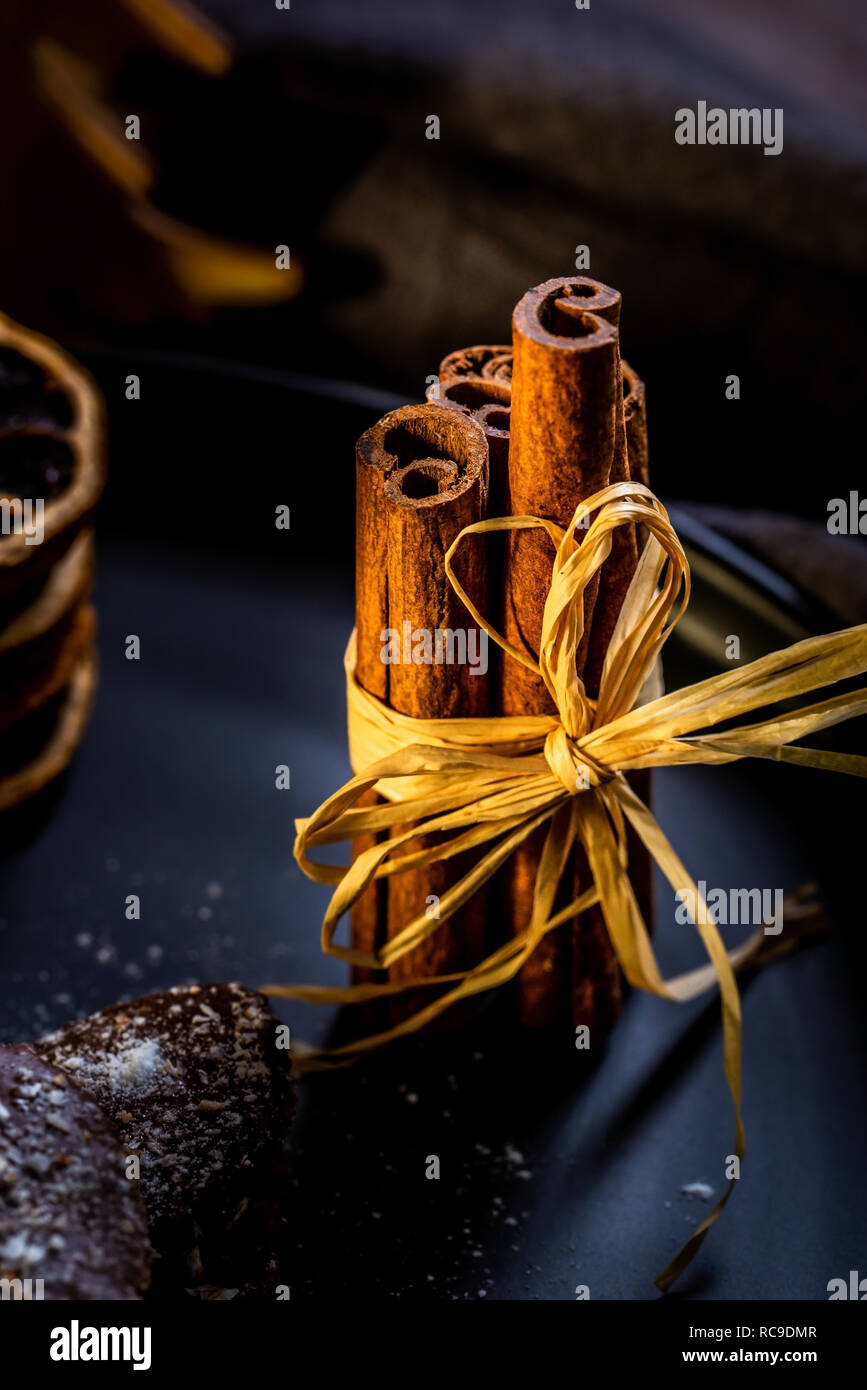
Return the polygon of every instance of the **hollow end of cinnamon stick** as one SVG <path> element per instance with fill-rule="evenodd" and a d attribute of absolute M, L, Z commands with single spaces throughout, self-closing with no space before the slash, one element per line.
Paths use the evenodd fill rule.
<path fill-rule="evenodd" d="M 453 460 L 460 471 L 484 465 L 484 450 L 473 436 L 456 424 L 453 412 L 433 401 L 399 408 L 387 414 L 362 436 L 356 449 L 359 462 L 387 476 L 394 469 L 427 457 Z"/>
<path fill-rule="evenodd" d="M 446 356 L 440 364 L 438 373 L 440 381 L 446 381 L 456 377 L 471 376 L 491 378 L 507 381 L 511 375 L 511 347 L 507 345 L 476 345 L 454 351 Z"/>
<path fill-rule="evenodd" d="M 502 515 L 506 510 L 508 493 L 507 474 L 511 413 L 511 383 L 473 375 L 451 377 L 441 383 L 439 398 L 442 404 L 471 416 L 483 427 L 489 450 L 490 483 L 489 498 L 489 515 Z"/>
<path fill-rule="evenodd" d="M 458 405 L 473 413 L 493 405 L 508 409 L 511 402 L 511 388 L 509 384 L 478 376 L 467 375 L 449 378 L 441 383 L 439 400 L 444 403 Z"/>
<path fill-rule="evenodd" d="M 445 495 L 459 480 L 458 466 L 453 460 L 437 459 L 421 459 L 393 471 L 386 480 L 385 495 L 394 501 L 400 500 L 410 503 Z"/>
<path fill-rule="evenodd" d="M 512 351 L 509 349 L 496 354 L 487 361 L 482 368 L 482 376 L 507 384 L 511 382 L 513 363 Z"/>
<path fill-rule="evenodd" d="M 511 412 L 510 405 L 502 405 L 494 403 L 490 403 L 480 407 L 476 412 L 476 417 L 482 425 L 488 435 L 492 432 L 504 435 L 509 435 L 511 427 Z"/>
<path fill-rule="evenodd" d="M 622 297 L 616 289 L 588 276 L 551 279 L 529 292 L 539 296 L 539 316 L 545 327 L 554 334 L 565 337 L 586 337 L 586 330 L 580 319 L 584 313 L 591 313 L 615 326 L 619 325 Z"/>

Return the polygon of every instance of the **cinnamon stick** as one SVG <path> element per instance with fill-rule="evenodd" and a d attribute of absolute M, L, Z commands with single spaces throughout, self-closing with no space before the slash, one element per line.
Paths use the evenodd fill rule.
<path fill-rule="evenodd" d="M 508 499 L 500 481 L 507 477 L 511 391 L 502 389 L 512 380 L 512 352 L 487 346 L 458 350 L 444 359 L 440 367 L 440 402 L 470 412 L 484 427 L 491 457 L 491 514 L 498 514 Z M 646 537 L 643 528 L 619 528 L 612 538 L 612 558 L 599 581 L 606 597 L 599 596 L 593 636 L 597 656 L 589 658 L 584 677 L 592 694 L 598 686 L 601 664 L 615 622 Z M 649 486 L 645 384 L 632 367 L 621 359 L 625 451 L 618 417 L 618 438 L 610 482 L 633 479 Z M 620 295 L 612 289 L 607 294 L 597 296 L 595 312 L 619 328 Z M 557 310 L 558 322 L 571 308 L 562 303 Z M 600 622 L 599 605 L 608 610 L 608 621 Z M 484 375 L 472 375 L 471 367 Z"/>
<path fill-rule="evenodd" d="M 512 351 L 485 346 L 462 349 L 447 356 L 440 367 L 441 401 L 472 413 L 486 430 L 492 459 L 492 515 L 507 511 L 508 497 L 496 486 L 508 463 L 508 422 L 495 397 L 486 394 L 490 384 L 512 382 Z M 588 1023 L 598 1032 L 607 1033 L 615 1022 L 620 1000 L 620 979 L 599 908 L 590 910 L 572 930 L 570 947 L 574 1021 Z M 590 641 L 596 641 L 596 670 L 584 674 L 594 694 L 611 631 L 645 538 L 622 528 L 613 537 L 612 554 L 601 579 L 606 598 L 598 597 Z M 621 360 L 623 421 L 618 418 L 614 462 L 609 482 L 629 477 L 648 484 L 645 385 L 629 364 Z M 592 305 L 594 312 L 619 328 L 621 297 L 617 291 L 585 277 L 569 283 L 571 291 L 554 304 L 555 326 L 568 328 L 569 320 Z M 537 970 L 527 969 L 521 982 L 522 1017 L 549 1021 L 550 1013 L 544 1002 L 552 989 L 556 949 L 543 947 Z M 646 849 L 629 827 L 630 876 L 645 920 L 652 927 L 652 864 Z M 512 895 L 519 877 L 521 902 L 531 895 L 543 836 L 537 836 L 536 846 L 528 845 L 516 858 L 505 894 Z M 647 805 L 651 798 L 650 772 L 640 772 L 628 779 Z M 587 865 L 579 854 L 574 884 L 576 894 L 587 882 Z M 489 538 L 489 563 L 499 538 Z M 612 569 L 616 572 L 609 580 L 605 572 Z"/>
<path fill-rule="evenodd" d="M 451 354 L 441 363 L 439 400 L 442 405 L 459 411 L 477 421 L 484 431 L 489 453 L 489 485 L 488 516 L 504 516 L 508 510 L 508 458 L 510 431 L 511 377 L 512 350 L 493 348 L 467 348 Z M 498 614 L 501 601 L 504 547 L 503 534 L 493 533 L 486 537 L 485 550 L 488 581 L 484 613 Z M 504 657 L 493 643 L 489 648 L 489 683 L 492 690 L 499 679 L 499 666 Z M 497 361 L 505 375 L 500 378 L 472 374 L 464 369 L 472 365 L 482 369 Z M 453 368 L 465 374 L 447 375 Z"/>
<path fill-rule="evenodd" d="M 527 292 L 516 308 L 513 320 L 514 353 L 509 471 L 509 511 L 543 516 L 567 526 L 579 501 L 609 483 L 618 441 L 619 345 L 616 326 L 583 306 L 592 304 L 608 313 L 619 300 L 617 292 L 584 277 L 574 281 L 552 280 Z M 548 538 L 536 531 L 510 534 L 504 599 L 506 636 L 535 659 L 538 655 L 544 599 L 550 579 L 553 556 Z M 502 683 L 501 700 L 504 713 L 554 712 L 541 678 L 512 662 Z M 581 673 L 586 660 L 590 625 L 598 585 L 590 585 L 585 595 L 585 634 L 578 657 Z"/>
<path fill-rule="evenodd" d="M 630 478 L 649 486 L 649 477 L 646 414 L 646 387 L 639 375 L 625 360 L 621 359 L 627 451 Z M 439 381 L 444 384 L 463 377 L 511 385 L 513 370 L 513 356 L 511 348 L 484 346 L 458 350 L 444 358 L 439 369 Z M 472 410 L 484 425 L 486 411 L 496 412 L 493 395 L 489 407 L 482 395 Z M 611 320 L 610 305 L 592 310 L 619 325 L 619 312 L 616 320 Z M 459 397 L 449 393 L 441 393 L 440 399 L 446 403 Z"/>
<path fill-rule="evenodd" d="M 443 566 L 444 553 L 460 529 L 486 515 L 489 458 L 484 433 L 476 420 L 445 405 L 425 404 L 393 411 L 363 436 L 357 451 L 357 672 L 360 683 L 401 712 L 419 718 L 480 715 L 489 711 L 489 680 L 484 669 L 482 636 L 449 584 Z M 353 943 L 365 949 L 383 945 L 436 900 L 466 867 L 458 860 L 397 875 L 368 889 L 352 914 Z M 485 895 L 480 893 L 440 931 L 393 966 L 388 977 L 399 979 L 465 968 L 479 960 L 484 949 Z M 461 581 L 477 604 L 484 606 L 486 583 L 483 546 L 469 543 L 462 554 Z M 394 996 L 387 1011 L 394 1022 L 418 1005 L 407 996 Z M 388 633 L 396 635 L 398 660 L 382 660 Z M 412 841 L 407 853 L 421 847 Z"/>
<path fill-rule="evenodd" d="M 398 462 L 397 456 L 386 448 L 384 441 L 391 427 L 399 430 L 401 421 L 387 416 L 361 437 L 356 446 L 356 529 L 355 564 L 356 676 L 362 687 L 382 700 L 388 695 L 387 667 L 380 660 L 382 619 L 387 610 L 386 534 L 381 522 L 385 480 Z M 383 944 L 386 907 L 385 883 L 375 881 L 355 904 L 351 912 L 351 934 L 353 945 L 362 951 L 374 951 Z M 384 973 L 355 967 L 352 978 L 357 984 L 384 980 Z M 377 834 L 357 838 L 353 847 L 353 859 L 378 841 Z M 360 808 L 375 805 L 380 798 L 370 789 L 359 802 Z"/>
<path fill-rule="evenodd" d="M 650 487 L 646 409 L 646 384 L 628 363 L 623 360 L 622 365 L 625 421 L 630 478 Z M 654 865 L 646 849 L 630 824 L 627 831 L 630 877 L 639 906 L 648 928 L 652 930 L 654 913 L 653 890 Z M 650 769 L 641 769 L 630 773 L 628 780 L 644 803 L 652 810 L 652 774 Z M 640 555 L 648 538 L 646 527 L 637 527 L 637 547 Z"/>
<path fill-rule="evenodd" d="M 439 378 L 441 382 L 459 376 L 474 376 L 507 384 L 511 384 L 513 359 L 512 349 L 510 345 L 479 345 L 457 350 L 444 358 L 439 367 Z"/>
<path fill-rule="evenodd" d="M 441 404 L 459 410 L 475 419 L 483 427 L 489 450 L 490 470 L 489 513 L 494 516 L 504 514 L 508 500 L 508 480 L 507 476 L 510 427 L 511 381 L 468 374 L 440 378 L 439 400 Z"/>
<path fill-rule="evenodd" d="M 572 937 L 573 1014 L 576 1022 L 587 1022 L 596 1034 L 609 1032 L 616 1021 L 621 1003 L 622 979 L 607 934 L 601 909 L 597 906 L 583 914 Z M 639 553 L 647 537 L 631 526 L 618 528 L 612 535 L 612 547 L 601 573 L 584 676 L 587 692 L 594 699 L 598 694 L 602 668 L 625 595 L 637 567 Z M 636 480 L 649 485 L 644 384 L 632 368 L 621 360 L 621 392 L 623 403 L 623 422 L 617 421 L 617 443 L 610 481 Z M 653 863 L 637 832 L 628 824 L 626 831 L 630 879 L 641 913 L 650 931 L 653 925 Z M 629 783 L 647 806 L 651 805 L 652 783 L 650 770 L 641 770 L 628 774 Z M 584 856 L 580 854 L 574 882 L 576 895 L 586 878 Z M 619 326 L 620 300 L 603 314 Z"/>
<path fill-rule="evenodd" d="M 551 280 L 527 293 L 516 308 L 513 320 L 514 355 L 509 469 L 509 511 L 545 517 L 567 527 L 579 502 L 610 482 L 613 470 L 625 467 L 625 433 L 618 331 L 619 293 L 587 277 Z M 529 1027 L 548 1027 L 588 1021 L 605 1031 L 619 1010 L 620 975 L 600 912 L 592 910 L 575 922 L 547 935 L 518 976 L 516 995 L 519 1020 Z M 506 638 L 535 658 L 538 654 L 543 607 L 550 580 L 553 555 L 549 540 L 538 532 L 514 532 L 508 536 L 503 617 Z M 543 829 L 519 847 L 503 874 L 507 919 L 513 935 L 527 926 L 544 835 Z M 505 714 L 552 713 L 553 705 L 540 678 L 513 662 L 504 662 L 499 707 Z M 584 595 L 585 634 L 577 657 L 579 675 L 584 675 L 599 584 L 591 584 Z M 583 890 L 590 877 L 581 855 L 576 866 Z M 563 897 L 573 896 L 568 874 Z"/>
<path fill-rule="evenodd" d="M 611 552 L 601 571 L 584 673 L 585 688 L 592 699 L 598 695 L 603 664 L 625 595 L 637 567 L 638 551 L 635 526 L 616 528 L 611 537 Z M 609 483 L 630 481 L 627 440 L 623 376 L 619 347 L 621 296 L 617 291 L 585 279 L 565 287 L 569 292 L 555 302 L 556 321 L 562 328 L 568 324 L 568 316 L 583 312 L 574 306 L 594 302 L 594 311 L 618 329 L 615 443 Z M 585 291 L 588 287 L 594 291 L 588 295 Z"/>
<path fill-rule="evenodd" d="M 646 408 L 646 388 L 644 382 L 627 362 L 623 361 L 622 366 L 625 422 L 630 476 L 634 480 L 649 486 L 649 477 Z"/>

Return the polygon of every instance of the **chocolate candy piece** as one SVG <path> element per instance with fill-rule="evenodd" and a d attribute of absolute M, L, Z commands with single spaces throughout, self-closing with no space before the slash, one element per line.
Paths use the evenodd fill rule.
<path fill-rule="evenodd" d="M 93 1100 L 64 1074 L 23 1046 L 0 1047 L 0 1280 L 43 1281 L 41 1290 L 37 1284 L 8 1285 L 8 1297 L 43 1297 L 47 1300 L 141 1300 L 148 1286 L 150 1257 L 146 1217 L 136 1181 L 127 1178 L 117 1129 Z"/>
<path fill-rule="evenodd" d="M 147 1208 L 153 1248 L 160 1257 L 160 1280 L 222 1282 L 224 1274 L 208 1280 L 204 1250 L 228 1248 L 236 1237 L 235 1222 L 245 1214 L 266 1170 L 280 1155 L 294 1104 L 287 1052 L 277 1047 L 279 1024 L 262 997 L 234 982 L 177 988 L 103 1010 L 85 1020 L 71 1023 L 33 1046 L 41 1055 L 70 1073 L 118 1123 L 126 1150 L 140 1155 L 141 1190 Z"/>

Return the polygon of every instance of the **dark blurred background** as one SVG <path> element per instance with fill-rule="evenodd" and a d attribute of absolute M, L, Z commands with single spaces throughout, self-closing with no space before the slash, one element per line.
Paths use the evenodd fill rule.
<path fill-rule="evenodd" d="M 391 0 L 299 0 L 288 10 L 237 0 L 205 0 L 196 14 L 132 0 L 90 0 L 73 11 L 60 0 L 15 0 L 7 10 L 0 82 L 0 177 L 6 211 L 0 226 L 0 308 L 78 350 L 104 383 L 111 411 L 112 475 L 102 526 L 172 538 L 177 525 L 190 544 L 285 549 L 271 522 L 276 501 L 293 506 L 293 556 L 307 564 L 326 557 L 312 514 L 329 470 L 327 505 L 342 541 L 352 538 L 352 446 L 359 419 L 299 375 L 348 381 L 417 401 L 445 352 L 476 341 L 508 341 L 511 307 L 530 284 L 573 269 L 576 245 L 590 246 L 590 273 L 623 290 L 623 352 L 648 383 L 651 465 L 659 493 L 713 506 L 716 521 L 737 533 L 740 522 L 725 509 L 787 513 L 813 523 L 821 550 L 828 500 L 858 486 L 864 437 L 867 10 L 846 0 L 614 0 L 579 12 L 568 0 L 442 0 L 434 6 Z M 676 145 L 674 110 L 697 104 L 784 108 L 784 151 L 770 158 L 758 147 Z M 760 513 L 747 526 L 746 542 L 761 549 L 767 529 Z M 142 402 L 123 397 L 128 373 L 142 374 Z M 791 563 L 806 548 L 809 530 L 788 537 Z M 725 378 L 740 376 L 741 400 L 725 400 Z M 374 419 L 387 400 L 355 393 Z M 127 115 L 140 117 L 141 140 L 124 138 Z M 290 270 L 274 269 L 276 246 L 290 247 Z M 426 117 L 440 117 L 441 139 L 426 139 Z M 201 486 L 219 476 L 225 492 Z"/>

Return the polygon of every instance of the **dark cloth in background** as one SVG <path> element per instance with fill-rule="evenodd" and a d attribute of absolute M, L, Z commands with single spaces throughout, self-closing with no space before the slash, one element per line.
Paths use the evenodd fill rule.
<path fill-rule="evenodd" d="M 305 184 L 293 181 L 293 168 L 317 151 L 316 223 L 304 232 L 317 249 L 305 302 L 288 313 L 306 327 L 302 357 L 418 398 L 444 352 L 470 342 L 508 340 L 511 308 L 529 285 L 574 267 L 574 247 L 589 244 L 593 274 L 623 289 L 623 352 L 648 382 L 652 458 L 657 486 L 665 493 L 824 517 L 828 498 L 853 485 L 851 443 L 858 437 L 867 372 L 865 280 L 867 11 L 844 0 L 617 0 L 578 12 L 565 0 L 442 0 L 434 6 L 397 0 L 322 0 L 284 12 L 228 0 L 207 0 L 206 8 L 239 36 L 251 66 L 266 60 L 273 79 L 291 99 L 279 129 L 263 137 L 275 157 L 272 177 L 291 187 L 294 218 L 304 220 Z M 698 102 L 784 110 L 784 146 L 776 158 L 755 147 L 686 147 L 674 143 L 675 110 Z M 341 275 L 320 274 L 322 246 L 352 251 Z M 725 400 L 725 378 L 740 376 L 741 401 Z M 428 114 L 441 118 L 440 141 L 424 138 Z M 241 144 L 223 170 L 246 158 Z M 235 129 L 240 143 L 250 138 L 242 119 Z"/>
<path fill-rule="evenodd" d="M 569 0 L 367 0 L 318 0 L 286 10 L 234 0 L 202 0 L 237 41 L 236 64 L 221 78 L 206 77 L 145 50 L 127 58 L 108 95 L 115 113 L 139 112 L 158 175 L 153 204 L 179 221 L 266 249 L 287 243 L 306 280 L 300 297 L 285 304 L 220 310 L 199 323 L 179 311 L 119 216 L 107 240 L 93 235 L 117 210 L 74 176 L 58 199 L 55 127 L 46 126 L 37 147 L 18 137 L 0 249 L 0 307 L 70 343 L 186 352 L 361 381 L 417 401 L 445 352 L 473 342 L 508 340 L 511 309 L 529 285 L 573 269 L 576 245 L 589 245 L 591 273 L 623 290 L 623 353 L 647 381 L 653 481 L 660 493 L 724 507 L 794 514 L 824 525 L 829 499 L 857 486 L 867 382 L 867 296 L 865 292 L 867 11 L 847 0 L 605 0 L 579 12 Z M 675 111 L 702 100 L 725 107 L 783 108 L 784 144 L 776 158 L 756 147 L 676 145 Z M 321 452 L 322 421 L 312 437 L 297 425 L 289 401 L 279 449 L 258 450 L 261 494 L 292 476 L 294 506 L 313 504 L 306 459 Z M 23 77 L 28 65 L 19 61 L 9 135 L 32 129 Z M 37 32 L 56 6 L 43 0 L 26 22 Z M 84 257 L 90 239 L 97 249 L 72 284 L 73 248 Z M 116 453 L 112 481 L 119 499 L 128 460 Z M 739 376 L 740 400 L 726 400 L 726 378 Z M 84 11 L 76 32 L 85 48 L 93 40 Z M 425 139 L 426 118 L 440 119 L 440 140 Z M 211 473 L 237 464 L 213 455 Z"/>

